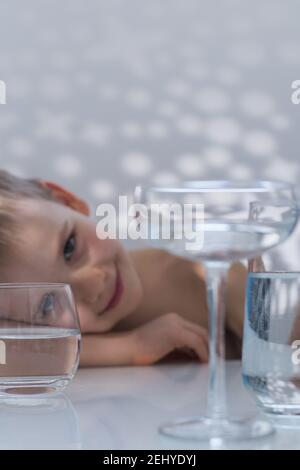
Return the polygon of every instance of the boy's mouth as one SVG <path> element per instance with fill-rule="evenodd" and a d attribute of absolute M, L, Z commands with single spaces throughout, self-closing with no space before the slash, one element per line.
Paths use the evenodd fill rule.
<path fill-rule="evenodd" d="M 119 303 L 122 297 L 124 289 L 123 283 L 120 274 L 119 270 L 117 268 L 116 273 L 115 288 L 112 296 L 102 313 L 104 313 L 109 310 L 117 306 Z"/>

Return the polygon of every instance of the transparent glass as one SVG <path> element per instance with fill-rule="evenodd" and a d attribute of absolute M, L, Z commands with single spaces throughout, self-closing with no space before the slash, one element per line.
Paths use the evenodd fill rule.
<path fill-rule="evenodd" d="M 224 296 L 228 266 L 234 261 L 253 258 L 287 239 L 294 229 L 298 218 L 298 211 L 293 186 L 285 183 L 268 181 L 234 182 L 229 181 L 187 181 L 175 187 L 137 187 L 135 191 L 135 202 L 140 204 L 136 209 L 135 218 L 139 227 L 153 244 L 185 257 L 190 257 L 203 262 L 206 268 L 210 331 L 210 349 L 208 403 L 207 415 L 181 419 L 162 425 L 160 429 L 162 433 L 176 437 L 199 440 L 245 439 L 266 435 L 273 431 L 272 426 L 264 420 L 240 417 L 232 419 L 227 413 L 225 385 L 224 306 Z M 272 216 L 265 217 L 250 217 L 250 209 L 255 201 L 273 208 Z M 185 207 L 191 205 L 187 212 L 178 210 L 178 206 Z M 152 210 L 146 214 L 144 207 Z M 190 245 L 194 235 L 194 245 Z M 182 218 L 182 224 L 177 223 Z"/>
<path fill-rule="evenodd" d="M 249 264 L 249 273 L 247 290 L 246 317 L 244 327 L 243 362 L 243 377 L 244 383 L 260 408 L 271 417 L 277 424 L 300 425 L 300 300 L 300 272 L 295 270 L 300 264 L 295 252 L 296 246 L 291 241 L 286 244 L 252 260 Z M 252 212 L 257 212 L 255 204 Z M 293 241 L 298 243 L 298 238 Z"/>
<path fill-rule="evenodd" d="M 81 335 L 76 308 L 70 286 L 65 284 L 28 284 L 0 284 L 0 395 L 28 395 L 55 392 L 63 390 L 73 377 L 78 367 Z"/>

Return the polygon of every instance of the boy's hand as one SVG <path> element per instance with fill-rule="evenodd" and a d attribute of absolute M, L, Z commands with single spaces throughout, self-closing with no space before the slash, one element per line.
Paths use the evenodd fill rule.
<path fill-rule="evenodd" d="M 183 318 L 179 315 L 175 313 L 168 313 L 137 328 L 131 332 L 133 336 L 134 346 L 134 365 L 149 365 L 158 361 L 171 352 L 177 349 L 191 351 L 203 362 L 208 362 L 208 332 L 200 326 Z"/>

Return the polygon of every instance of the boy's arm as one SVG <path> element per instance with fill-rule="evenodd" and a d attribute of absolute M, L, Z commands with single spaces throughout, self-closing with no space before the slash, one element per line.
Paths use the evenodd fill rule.
<path fill-rule="evenodd" d="M 248 272 L 245 266 L 241 263 L 237 262 L 232 265 L 229 270 L 227 281 L 226 306 L 226 321 L 228 328 L 242 340 L 243 334 L 243 329 L 245 310 L 245 298 Z"/>
<path fill-rule="evenodd" d="M 208 358 L 208 338 L 207 331 L 198 325 L 183 318 L 179 315 L 175 313 L 168 313 L 130 331 L 120 332 L 111 332 L 99 334 L 87 334 L 82 336 L 82 348 L 80 365 L 84 367 L 109 366 L 148 365 L 155 363 L 176 349 L 191 352 L 203 362 L 207 362 Z"/>
<path fill-rule="evenodd" d="M 119 333 L 86 334 L 85 333 L 82 337 L 80 360 L 80 366 L 87 367 L 108 366 L 117 366 L 130 365 L 133 363 L 134 353 L 133 347 L 134 343 L 131 332 L 123 332 Z"/>

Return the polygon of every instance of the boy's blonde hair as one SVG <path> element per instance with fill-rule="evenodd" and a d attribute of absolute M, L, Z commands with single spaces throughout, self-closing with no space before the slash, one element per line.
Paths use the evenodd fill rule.
<path fill-rule="evenodd" d="M 16 215 L 17 203 L 24 198 L 53 200 L 51 190 L 43 186 L 38 179 L 27 179 L 19 177 L 0 169 L 0 259 L 2 263 L 6 257 L 8 257 L 16 235 L 17 219 Z"/>

